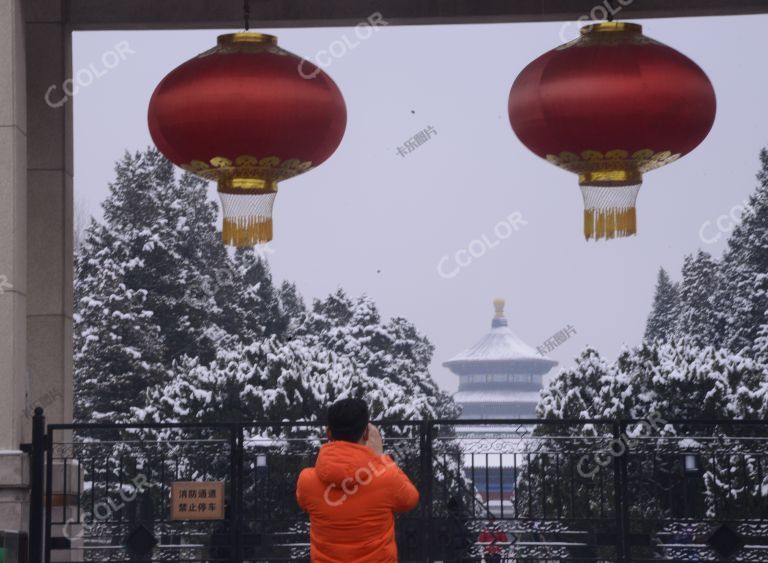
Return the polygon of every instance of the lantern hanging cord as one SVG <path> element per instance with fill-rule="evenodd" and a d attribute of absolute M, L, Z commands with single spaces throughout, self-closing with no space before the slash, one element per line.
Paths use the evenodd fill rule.
<path fill-rule="evenodd" d="M 607 10 L 608 14 L 607 16 L 608 22 L 613 22 L 614 20 L 614 14 L 617 12 L 613 10 L 613 4 L 614 4 L 612 0 L 606 0 Z M 246 0 L 247 3 L 248 0 Z"/>
<path fill-rule="evenodd" d="M 250 0 L 244 0 L 243 9 L 244 25 L 245 31 L 249 31 L 250 25 Z"/>

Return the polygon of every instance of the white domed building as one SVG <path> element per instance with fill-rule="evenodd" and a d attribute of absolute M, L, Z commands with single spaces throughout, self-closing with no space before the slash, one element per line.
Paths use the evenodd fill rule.
<path fill-rule="evenodd" d="M 505 301 L 497 298 L 494 303 L 496 313 L 491 324 L 491 330 L 474 345 L 442 364 L 460 378 L 458 391 L 453 398 L 463 408 L 462 419 L 489 419 L 534 418 L 544 375 L 557 365 L 556 361 L 543 356 L 513 333 L 504 314 Z"/>

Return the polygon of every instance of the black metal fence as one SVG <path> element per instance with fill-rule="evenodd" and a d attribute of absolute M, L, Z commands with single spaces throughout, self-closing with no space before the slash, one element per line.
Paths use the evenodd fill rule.
<path fill-rule="evenodd" d="M 400 561 L 634 562 L 721 561 L 768 561 L 768 422 L 724 421 L 624 421 L 465 420 L 459 421 L 388 421 L 380 423 L 387 450 L 418 487 L 422 498 L 417 510 L 398 516 L 396 529 Z M 315 422 L 262 422 L 176 425 L 44 425 L 41 413 L 35 417 L 30 557 L 33 563 L 57 561 L 224 562 L 309 561 L 309 523 L 295 502 L 295 484 L 300 470 L 311 465 L 324 438 L 323 426 Z M 210 521 L 170 519 L 170 488 L 176 481 L 222 481 L 225 485 L 226 518 Z"/>

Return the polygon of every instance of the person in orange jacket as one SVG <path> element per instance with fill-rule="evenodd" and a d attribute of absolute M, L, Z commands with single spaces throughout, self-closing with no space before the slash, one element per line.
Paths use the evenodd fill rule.
<path fill-rule="evenodd" d="M 305 469 L 299 475 L 296 492 L 298 504 L 310 517 L 310 555 L 313 563 L 394 563 L 398 562 L 395 535 L 394 512 L 404 512 L 416 508 L 420 494 L 408 478 L 388 455 L 384 454 L 381 434 L 370 422 L 367 404 L 360 399 L 342 399 L 329 407 L 327 433 L 329 441 L 321 447 L 314 467 Z"/>

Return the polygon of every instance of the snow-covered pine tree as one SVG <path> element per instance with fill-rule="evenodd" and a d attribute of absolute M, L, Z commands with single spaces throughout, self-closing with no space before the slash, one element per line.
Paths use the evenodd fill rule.
<path fill-rule="evenodd" d="M 453 417 L 458 415 L 454 402 L 437 387 L 427 371 L 434 347 L 409 323 L 399 317 L 383 324 L 374 305 L 366 296 L 352 302 L 340 289 L 325 300 L 318 300 L 301 328 L 305 332 L 292 334 L 287 341 L 277 335 L 248 341 L 233 337 L 222 341 L 212 362 L 205 363 L 197 358 L 185 357 L 175 363 L 168 382 L 151 390 L 145 408 L 135 409 L 136 419 L 143 421 L 292 420 L 320 420 L 331 402 L 350 396 L 364 398 L 371 404 L 372 416 L 391 419 L 416 419 L 424 417 Z"/>
<path fill-rule="evenodd" d="M 146 407 L 134 410 L 134 418 L 143 422 L 209 422 L 243 420 L 254 420 L 264 416 L 265 381 L 258 366 L 265 365 L 266 357 L 264 346 L 259 342 L 244 344 L 236 337 L 226 337 L 217 350 L 214 360 L 204 365 L 197 357 L 184 356 L 175 362 L 171 369 L 171 375 L 165 383 L 147 391 Z"/>
<path fill-rule="evenodd" d="M 385 378 L 371 378 L 351 360 L 322 345 L 308 343 L 299 336 L 285 343 L 273 337 L 245 344 L 234 338 L 226 340 L 218 350 L 215 360 L 204 366 L 195 358 L 183 358 L 174 365 L 171 378 L 166 384 L 150 390 L 146 408 L 136 410 L 137 419 L 144 421 L 209 422 L 225 420 L 258 421 L 302 420 L 321 420 L 328 406 L 336 400 L 352 396 L 369 399 L 384 398 L 387 402 L 384 409 L 397 408 L 396 402 L 411 400 L 425 409 L 432 405 L 423 396 L 407 397 L 410 389 L 402 387 Z"/>
<path fill-rule="evenodd" d="M 334 339 L 340 327 L 346 327 L 352 319 L 353 302 L 340 287 L 324 299 L 314 301 L 310 312 L 303 328 L 303 333 L 320 338 L 327 343 L 335 343 Z"/>
<path fill-rule="evenodd" d="M 638 347 L 623 350 L 615 362 L 607 363 L 592 349 L 587 349 L 577 358 L 575 367 L 560 371 L 542 392 L 537 411 L 539 417 L 548 419 L 619 418 L 646 418 L 654 414 L 665 420 L 676 419 L 703 419 L 756 418 L 761 407 L 757 394 L 765 378 L 764 367 L 746 355 L 740 355 L 710 346 L 699 347 L 689 340 L 682 338 L 667 342 L 646 340 Z"/>
<path fill-rule="evenodd" d="M 646 343 L 631 352 L 621 371 L 635 388 L 633 395 L 639 417 L 660 420 L 755 418 L 760 404 L 758 391 L 762 375 L 751 359 L 709 346 L 700 348 L 685 338 L 664 343 Z M 725 428 L 710 424 L 677 422 L 673 424 L 662 423 L 651 433 L 662 439 L 639 440 L 632 445 L 629 459 L 630 471 L 636 475 L 647 475 L 671 494 L 659 495 L 648 489 L 643 482 L 631 479 L 632 510 L 653 517 L 663 514 L 682 515 L 686 509 L 691 511 L 690 499 L 684 498 L 685 482 L 681 477 L 680 460 L 681 451 L 698 452 L 704 487 L 699 499 L 703 504 L 702 508 L 711 518 L 718 514 L 750 514 L 750 505 L 760 496 L 753 487 L 760 479 L 757 460 L 751 455 L 748 441 L 726 438 L 726 434 L 748 437 L 751 427 Z"/>
<path fill-rule="evenodd" d="M 768 307 L 768 150 L 763 149 L 760 154 L 761 169 L 757 176 L 759 182 L 756 190 L 751 196 L 741 216 L 741 220 L 729 237 L 728 246 L 722 261 L 723 282 L 720 287 L 716 302 L 723 312 L 724 332 L 721 344 L 735 352 L 751 348 L 764 321 L 764 315 Z"/>
<path fill-rule="evenodd" d="M 177 180 L 172 165 L 153 148 L 142 153 L 128 154 L 117 164 L 115 181 L 110 186 L 110 194 L 103 204 L 105 224 L 130 261 L 125 280 L 127 288 L 147 290 L 147 307 L 153 312 L 164 338 L 164 359 L 167 365 L 183 354 L 195 355 L 207 362 L 212 358 L 217 341 L 225 335 L 219 325 L 222 308 L 210 288 L 218 288 L 215 272 L 226 268 L 227 256 L 215 230 L 216 204 L 207 199 L 207 183 L 186 173 Z"/>
<path fill-rule="evenodd" d="M 142 406 L 143 390 L 161 383 L 164 379 L 162 334 L 153 313 L 147 306 L 147 290 L 126 287 L 125 279 L 130 259 L 109 230 L 103 225 L 93 222 L 85 231 L 84 241 L 75 263 L 76 282 L 75 286 L 74 343 L 74 362 L 77 370 L 74 385 L 75 419 L 93 422 L 124 422 L 132 407 Z"/>
<path fill-rule="evenodd" d="M 730 386 L 727 369 L 722 363 L 727 361 L 726 355 L 709 347 L 701 349 L 684 339 L 664 343 L 644 344 L 635 353 L 634 369 L 627 374 L 636 382 L 638 408 L 644 410 L 646 414 L 657 413 L 664 419 L 724 418 L 728 416 L 728 404 L 730 396 Z"/>
<path fill-rule="evenodd" d="M 239 297 L 242 293 L 237 271 L 221 243 L 215 228 L 216 204 L 208 200 L 206 183 L 188 174 L 176 179 L 172 165 L 153 148 L 143 152 L 125 155 L 116 165 L 116 179 L 110 186 L 110 194 L 103 204 L 104 221 L 90 226 L 76 258 L 77 270 L 75 285 L 75 383 L 78 389 L 78 420 L 93 420 L 90 404 L 104 397 L 120 396 L 131 400 L 113 401 L 109 410 L 97 412 L 106 420 L 124 419 L 132 407 L 139 407 L 146 388 L 159 383 L 155 362 L 167 370 L 176 359 L 186 355 L 199 358 L 204 364 L 212 360 L 219 342 L 229 333 L 241 334 L 245 324 Z M 141 324 L 132 315 L 115 313 L 107 321 L 101 318 L 96 304 L 113 302 L 120 291 L 126 295 L 125 300 L 140 310 Z M 110 351 L 100 350 L 88 343 L 109 341 L 131 332 L 143 337 L 140 344 L 115 347 Z M 150 358 L 146 366 L 137 360 L 134 365 L 121 368 L 126 376 L 110 375 L 116 357 L 133 352 L 139 359 Z M 109 275 L 114 278 L 106 281 L 102 277 Z"/>
<path fill-rule="evenodd" d="M 390 341 L 385 343 L 383 373 L 385 379 L 404 389 L 406 397 L 411 397 L 410 401 L 394 405 L 388 409 L 387 417 L 410 419 L 426 416 L 447 419 L 459 418 L 460 410 L 447 393 L 441 391 L 436 382 L 432 379 L 429 368 L 434 352 L 434 346 L 425 336 L 421 334 L 411 322 L 401 317 L 395 317 L 383 325 Z"/>
<path fill-rule="evenodd" d="M 761 370 L 763 374 L 768 374 L 768 322 L 761 326 L 755 343 L 753 347 L 753 357 L 755 358 L 756 368 Z M 756 393 L 756 399 L 760 404 L 759 413 L 759 417 L 764 420 L 768 420 L 768 376 L 764 375 Z M 768 311 L 765 316 L 768 317 Z"/>
<path fill-rule="evenodd" d="M 761 478 L 755 461 L 742 441 L 724 438 L 722 443 L 712 442 L 712 437 L 724 433 L 713 424 L 666 424 L 668 420 L 755 418 L 762 416 L 768 390 L 763 366 L 750 358 L 709 346 L 701 348 L 684 338 L 667 341 L 644 341 L 640 347 L 624 350 L 615 363 L 606 364 L 591 350 L 586 350 L 578 359 L 575 367 L 558 374 L 543 392 L 538 408 L 539 415 L 554 420 L 567 418 L 644 419 L 658 422 L 651 433 L 663 440 L 638 440 L 631 446 L 630 471 L 639 475 L 650 475 L 672 493 L 661 497 L 648 491 L 640 482 L 631 481 L 632 512 L 658 518 L 663 514 L 676 514 L 685 503 L 680 482 L 680 453 L 684 447 L 687 451 L 701 451 L 701 464 L 704 475 L 706 509 L 710 511 L 723 510 L 723 499 L 729 499 L 727 509 L 734 513 L 760 497 L 755 488 Z M 566 434 L 557 426 L 540 424 L 536 431 L 549 450 L 568 460 L 573 445 L 550 437 Z M 611 425 L 569 424 L 568 435 L 576 437 L 611 439 Z M 540 463 L 543 477 L 527 477 L 530 483 L 518 483 L 521 488 L 541 485 L 537 480 L 547 476 L 556 482 L 552 469 Z M 593 481 L 601 476 L 601 470 L 591 457 L 583 465 Z M 630 437 L 648 434 L 648 429 L 636 425 L 626 428 Z M 591 501 L 578 478 L 575 483 L 577 496 L 584 494 L 585 505 Z M 594 450 L 600 442 L 592 442 L 583 447 Z M 555 509 L 558 501 L 556 494 L 550 501 Z M 738 431 L 745 436 L 749 435 L 749 427 Z M 736 466 L 741 468 L 737 476 L 731 475 Z M 696 441 L 696 436 L 707 437 Z"/>
<path fill-rule="evenodd" d="M 676 321 L 675 334 L 676 338 L 684 338 L 696 346 L 702 347 L 714 344 L 719 327 L 720 318 L 714 303 L 719 277 L 719 266 L 710 254 L 699 250 L 696 255 L 689 255 L 685 257 L 682 272 L 682 279 L 679 285 L 679 297 L 676 311 L 674 316 Z"/>
<path fill-rule="evenodd" d="M 359 395 L 369 401 L 373 416 L 392 419 L 452 418 L 458 415 L 456 406 L 447 394 L 439 390 L 428 371 L 433 351 L 432 344 L 405 319 L 397 318 L 382 324 L 379 312 L 371 299 L 365 296 L 353 301 L 340 289 L 325 299 L 316 301 L 308 314 L 300 334 L 309 343 L 327 348 L 339 355 L 348 357 L 365 378 L 387 384 L 386 393 Z"/>
<path fill-rule="evenodd" d="M 676 314 L 679 297 L 677 284 L 671 281 L 667 272 L 661 267 L 658 274 L 653 305 L 652 310 L 647 321 L 644 339 L 653 341 L 657 339 L 661 340 L 665 340 L 673 333 L 676 323 Z"/>
<path fill-rule="evenodd" d="M 307 308 L 303 298 L 293 282 L 283 281 L 279 290 L 279 297 L 282 308 L 288 320 L 287 335 L 289 339 L 297 332 L 306 320 Z"/>
<path fill-rule="evenodd" d="M 550 380 L 549 384 L 541 392 L 541 397 L 537 406 L 536 417 L 549 420 L 601 418 L 598 400 L 600 391 L 610 380 L 610 367 L 606 361 L 602 359 L 597 351 L 591 348 L 586 348 L 575 360 L 574 367 L 562 370 Z"/>
<path fill-rule="evenodd" d="M 766 368 L 766 372 L 768 375 L 768 310 L 764 314 L 764 320 L 759 327 L 756 338 L 751 350 L 751 355 L 755 360 L 757 362 Z M 765 378 L 768 382 L 768 377 Z"/>
<path fill-rule="evenodd" d="M 240 279 L 241 294 L 238 300 L 238 304 L 241 309 L 244 327 L 252 338 L 276 335 L 280 337 L 284 337 L 289 324 L 289 318 L 281 307 L 279 291 L 274 286 L 271 273 L 266 259 L 252 248 L 239 248 L 235 253 L 234 258 L 235 266 Z M 241 335 L 246 340 L 250 339 L 245 335 Z"/>

